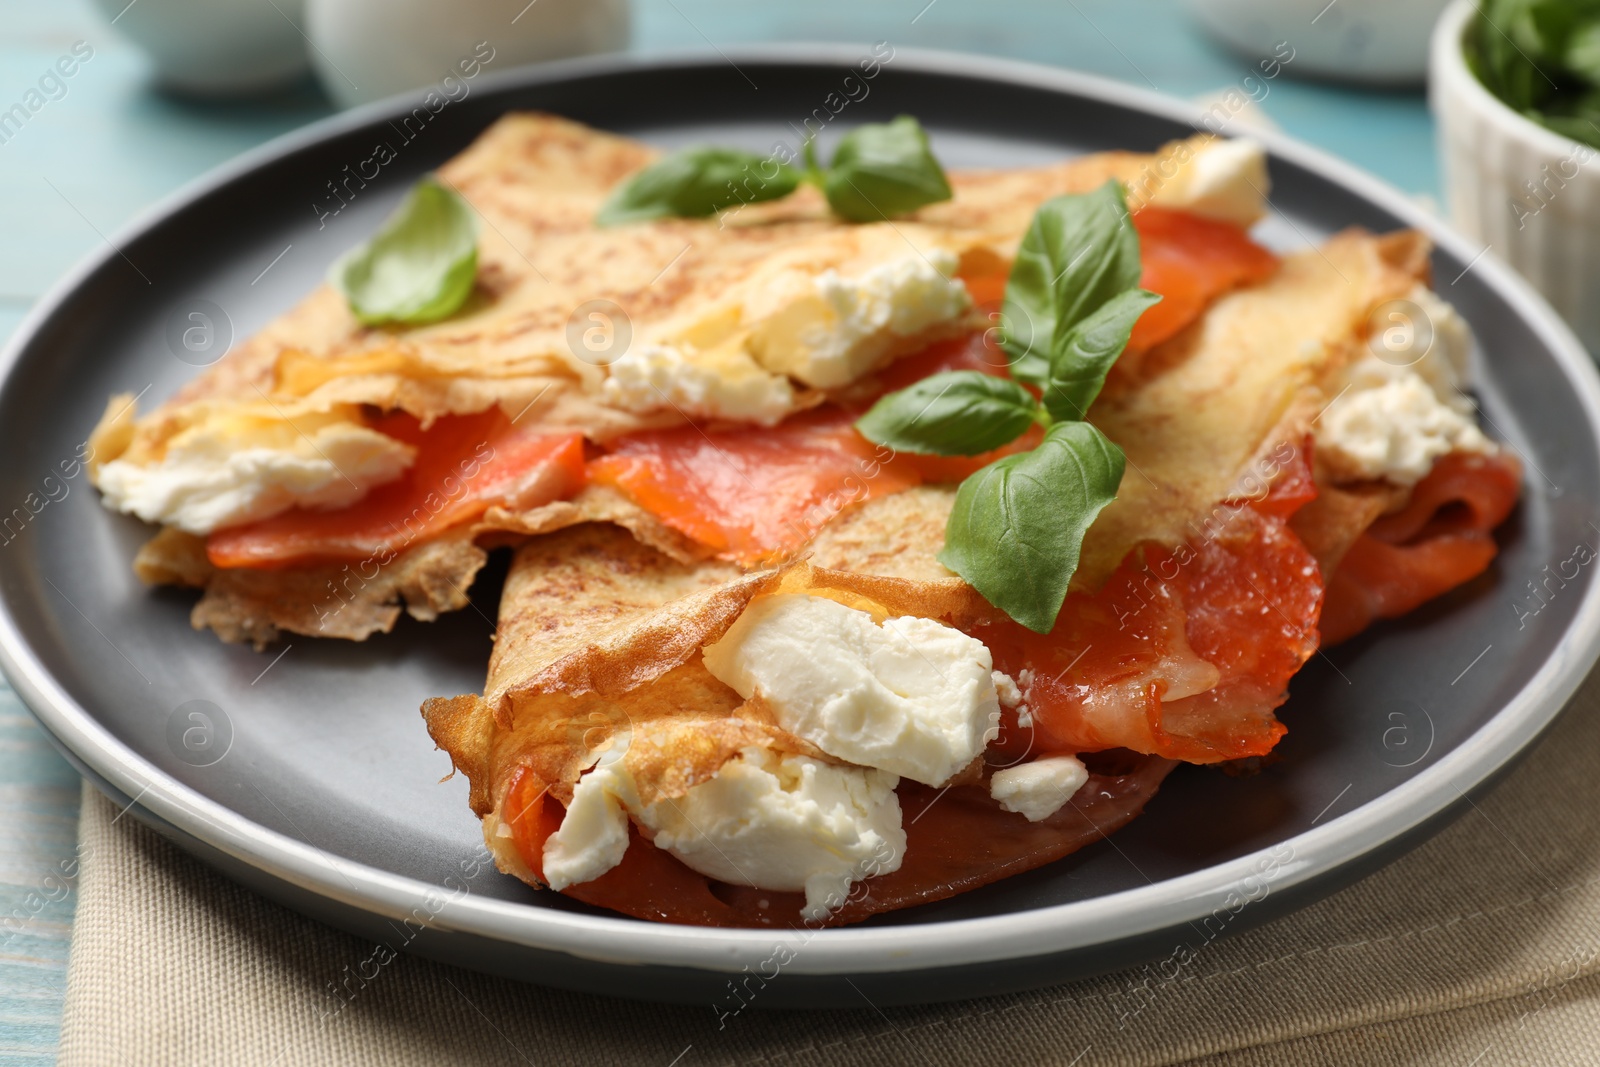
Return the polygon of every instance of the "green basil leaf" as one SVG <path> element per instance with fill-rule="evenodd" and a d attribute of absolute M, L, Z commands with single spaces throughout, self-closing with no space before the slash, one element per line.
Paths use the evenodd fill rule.
<path fill-rule="evenodd" d="M 1531 119 L 1567 135 L 1596 141 L 1596 134 L 1579 115 L 1588 109 L 1578 101 L 1600 83 L 1600 4 L 1597 0 L 1483 0 L 1463 39 L 1464 56 L 1471 70 L 1496 97 Z"/>
<path fill-rule="evenodd" d="M 1564 54 L 1564 65 L 1573 73 L 1583 78 L 1591 85 L 1600 84 L 1600 21 L 1595 21 L 1575 28 L 1567 39 Z"/>
<path fill-rule="evenodd" d="M 632 176 L 615 189 L 596 215 L 596 225 L 609 226 L 669 217 L 695 218 L 708 216 L 731 205 L 779 199 L 793 193 L 799 182 L 799 171 L 775 160 L 742 150 L 713 147 L 695 147 L 671 153 Z"/>
<path fill-rule="evenodd" d="M 430 177 L 422 179 L 372 238 L 342 256 L 331 268 L 330 281 L 342 291 L 354 315 L 367 326 L 386 323 L 421 324 L 445 318 L 460 308 L 472 291 L 477 271 L 477 222 L 471 209 L 459 195 Z"/>
<path fill-rule="evenodd" d="M 1136 286 L 1141 274 L 1138 236 L 1130 220 L 1121 186 L 1110 180 L 1093 193 L 1054 197 L 1040 206 L 1022 240 L 1009 277 L 1002 309 L 1002 346 L 1012 360 L 1012 377 L 1041 386 L 1048 380 L 1051 357 L 1078 323 L 1113 297 Z"/>
<path fill-rule="evenodd" d="M 1088 422 L 1064 422 L 1051 427 L 1036 450 L 998 459 L 968 478 L 960 487 L 946 528 L 946 544 L 938 558 L 995 606 L 1025 627 L 1042 634 L 1052 630 L 1079 562 L 1083 538 L 1099 512 L 1116 496 L 1125 466 L 1124 453 Z"/>
<path fill-rule="evenodd" d="M 1141 289 L 1129 289 L 1111 298 L 1075 326 L 1052 355 L 1049 380 L 1043 391 L 1044 404 L 1051 416 L 1058 421 L 1082 420 L 1103 386 L 1106 376 L 1127 345 L 1133 326 L 1143 312 L 1161 300 L 1160 295 Z"/>
<path fill-rule="evenodd" d="M 855 425 L 868 440 L 905 452 L 942 455 L 977 455 L 1015 440 L 1032 425 L 1039 410 L 1037 400 L 1016 382 L 975 371 L 955 371 L 938 373 L 880 399 Z"/>
<path fill-rule="evenodd" d="M 853 129 L 841 141 L 824 176 L 822 189 L 833 211 L 845 219 L 858 222 L 878 221 L 909 212 L 926 205 L 950 199 L 953 193 L 943 170 L 933 154 L 925 131 L 913 117 L 903 115 L 886 124 L 866 124 Z"/>

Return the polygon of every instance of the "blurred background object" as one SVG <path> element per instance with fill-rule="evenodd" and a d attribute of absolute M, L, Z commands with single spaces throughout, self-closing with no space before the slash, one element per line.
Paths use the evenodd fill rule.
<path fill-rule="evenodd" d="M 1218 41 L 1253 60 L 1270 56 L 1278 43 L 1287 41 L 1296 52 L 1295 73 L 1350 81 L 1397 85 L 1421 83 L 1427 73 L 1429 32 L 1448 0 L 1185 0 L 1195 19 Z"/>
<path fill-rule="evenodd" d="M 439 82 L 446 75 L 460 76 L 462 60 L 491 61 L 496 71 L 527 63 L 626 48 L 630 37 L 631 15 L 628 0 L 425 0 L 307 0 L 307 29 L 312 42 L 312 63 L 324 88 L 339 105 L 347 107 Z"/>
<path fill-rule="evenodd" d="M 159 80 L 169 88 L 190 94 L 247 95 L 280 88 L 299 79 L 308 67 L 307 40 L 299 22 L 303 16 L 304 0 L 91 0 L 118 32 L 141 48 L 153 60 Z"/>
<path fill-rule="evenodd" d="M 1600 352 L 1600 201 L 1600 176 L 1595 165 L 1600 129 L 1587 115 L 1600 118 L 1600 110 L 1583 102 L 1595 92 L 1568 73 L 1553 53 L 1568 54 L 1568 36 L 1581 48 L 1585 24 L 1600 57 L 1600 11 L 1582 19 L 1581 5 L 1548 0 L 1543 6 L 1567 17 L 1558 20 L 1522 19 L 1535 4 L 1498 4 L 1500 18 L 1473 0 L 1454 0 L 1439 22 L 1433 38 L 1429 97 L 1436 117 L 1446 196 L 1451 222 L 1524 275 L 1571 324 L 1592 353 Z M 1492 79 L 1498 91 L 1521 84 L 1511 103 L 1492 93 L 1468 63 L 1468 46 L 1477 46 L 1481 41 L 1509 53 L 1493 66 Z M 1586 134 L 1585 142 L 1573 139 L 1567 132 Z"/>

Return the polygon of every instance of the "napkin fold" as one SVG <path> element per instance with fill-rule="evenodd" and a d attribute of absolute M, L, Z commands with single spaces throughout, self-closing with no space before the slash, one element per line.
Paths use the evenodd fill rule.
<path fill-rule="evenodd" d="M 274 1065 L 603 1064 L 958 1064 L 992 1062 L 1138 1067 L 1185 1062 L 1237 1065 L 1391 1063 L 1489 1065 L 1594 1061 L 1600 1054 L 1600 685 L 1596 674 L 1534 753 L 1499 787 L 1444 832 L 1389 867 L 1320 903 L 1254 930 L 1216 940 L 1174 966 L 1136 970 L 1032 992 L 947 1005 L 820 1012 L 747 1011 L 720 1020 L 714 1008 L 639 1004 L 536 987 L 388 952 L 269 903 L 196 862 L 85 785 L 77 915 L 69 968 L 60 1065 L 269 1063 Z M 386 960 L 352 995 L 335 992 L 346 971 L 373 959 Z"/>

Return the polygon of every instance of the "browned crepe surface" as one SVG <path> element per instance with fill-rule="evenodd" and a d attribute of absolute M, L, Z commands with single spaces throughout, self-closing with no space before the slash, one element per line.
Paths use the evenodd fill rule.
<path fill-rule="evenodd" d="M 406 410 L 426 422 L 443 414 L 476 412 L 498 403 L 522 425 L 583 432 L 592 440 L 682 421 L 676 411 L 641 414 L 608 406 L 597 398 L 602 370 L 574 356 L 568 340 L 568 319 L 586 301 L 609 300 L 631 319 L 635 344 L 709 314 L 752 277 L 778 268 L 849 273 L 896 255 L 937 245 L 1003 263 L 1040 202 L 1059 193 L 1089 190 L 1114 177 L 1140 187 L 1158 164 L 1158 155 L 1111 153 L 1032 169 L 951 174 L 955 198 L 890 224 L 851 225 L 833 218 L 815 189 L 706 220 L 671 219 L 610 229 L 595 229 L 592 217 L 614 184 L 658 155 L 649 146 L 545 114 L 509 114 L 438 172 L 481 216 L 479 287 L 464 311 L 439 324 L 410 328 L 361 326 L 336 291 L 324 285 L 151 413 L 136 419 L 130 404 L 115 404 L 122 418 L 103 423 L 95 435 L 97 464 L 124 457 L 159 461 L 167 438 L 220 406 L 250 404 L 293 418 L 352 404 Z M 400 573 L 370 583 L 333 629 L 322 623 L 323 569 L 218 577 L 195 565 L 193 546 L 153 542 L 139 570 L 148 579 L 216 587 L 193 617 L 229 640 L 266 640 L 280 631 L 360 638 L 393 625 L 397 597 L 422 617 L 463 605 L 460 597 L 438 591 L 469 581 L 478 564 L 467 551 L 407 552 Z M 510 541 L 575 522 L 601 520 L 623 523 L 645 541 L 681 560 L 698 556 L 696 546 L 629 504 L 593 494 L 528 515 L 494 508 L 476 530 L 489 543 Z"/>

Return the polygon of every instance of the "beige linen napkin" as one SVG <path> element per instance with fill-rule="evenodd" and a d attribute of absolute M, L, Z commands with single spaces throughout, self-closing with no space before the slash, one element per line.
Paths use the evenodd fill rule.
<path fill-rule="evenodd" d="M 1374 876 L 1312 907 L 1248 933 L 1216 940 L 1177 970 L 1130 972 L 1030 993 L 941 1006 L 811 1013 L 746 1010 L 720 1026 L 712 1008 L 643 1005 L 534 987 L 399 955 L 337 1013 L 329 1013 L 328 985 L 372 954 L 374 946 L 282 910 L 211 872 L 86 788 L 81 832 L 84 851 L 60 1058 L 63 1067 L 85 1064 L 599 1064 L 953 1064 L 977 1062 L 1152 1065 L 1187 1061 L 1250 1065 L 1403 1063 L 1467 1065 L 1600 1062 L 1600 711 L 1600 679 L 1596 674 L 1549 737 L 1507 781 L 1441 835 Z"/>

